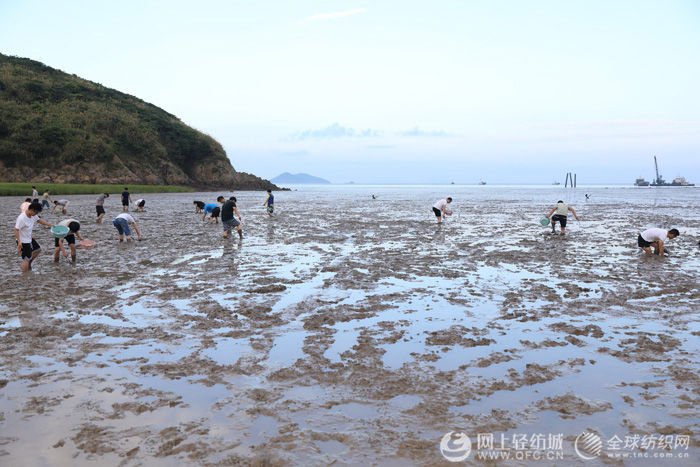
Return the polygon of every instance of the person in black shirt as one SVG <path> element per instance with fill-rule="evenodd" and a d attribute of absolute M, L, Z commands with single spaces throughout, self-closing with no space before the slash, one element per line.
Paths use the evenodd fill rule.
<path fill-rule="evenodd" d="M 224 231 L 223 235 L 224 239 L 228 237 L 230 231 L 235 227 L 238 232 L 240 238 L 242 239 L 242 230 L 240 221 L 242 221 L 241 216 L 236 206 L 236 198 L 232 196 L 229 200 L 224 202 L 224 196 L 219 196 L 216 201 L 223 203 L 221 210 L 221 218 Z M 235 219 L 234 214 L 238 217 L 238 220 Z"/>
<path fill-rule="evenodd" d="M 124 190 L 121 195 L 121 199 L 124 213 L 125 212 L 127 212 L 129 207 L 129 202 L 130 204 L 131 200 L 130 194 L 127 187 L 126 186 Z"/>

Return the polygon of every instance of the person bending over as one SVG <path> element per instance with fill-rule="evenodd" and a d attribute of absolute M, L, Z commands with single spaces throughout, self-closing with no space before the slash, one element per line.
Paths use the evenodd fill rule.
<path fill-rule="evenodd" d="M 72 262 L 76 262 L 76 251 L 75 240 L 76 235 L 80 241 L 84 240 L 79 232 L 80 228 L 80 223 L 74 219 L 67 219 L 58 223 L 58 225 L 69 227 L 69 234 L 63 239 L 55 238 L 54 262 L 58 262 L 60 252 L 65 258 L 69 257 L 63 245 L 64 240 L 68 243 L 71 253 Z"/>
<path fill-rule="evenodd" d="M 561 235 L 565 235 L 565 233 L 567 222 L 567 216 L 569 211 L 571 211 L 576 219 L 579 220 L 579 218 L 573 208 L 561 200 L 560 199 L 557 203 L 546 217 L 551 219 L 552 233 L 556 232 L 555 231 L 555 226 L 556 222 L 560 222 Z M 556 213 L 553 217 L 552 215 L 556 210 Z"/>
<path fill-rule="evenodd" d="M 665 229 L 657 228 L 652 228 L 644 231 L 638 236 L 638 246 L 648 255 L 652 255 L 652 248 L 654 249 L 653 254 L 663 256 L 664 254 L 664 245 L 666 240 L 675 238 L 679 236 L 679 231 L 674 228 L 667 231 Z"/>

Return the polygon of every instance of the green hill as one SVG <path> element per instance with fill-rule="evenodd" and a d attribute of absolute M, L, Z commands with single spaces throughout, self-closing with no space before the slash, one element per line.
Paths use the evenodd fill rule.
<path fill-rule="evenodd" d="M 33 60 L 0 54 L 0 181 L 12 182 L 183 185 L 201 188 L 258 189 L 276 188 L 273 184 L 253 175 L 235 171 L 221 145 L 211 137 L 187 126 L 173 115 L 140 99 L 60 71 Z"/>

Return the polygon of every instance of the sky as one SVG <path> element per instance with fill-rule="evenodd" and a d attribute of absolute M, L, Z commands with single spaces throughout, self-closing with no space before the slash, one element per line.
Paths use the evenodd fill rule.
<path fill-rule="evenodd" d="M 338 183 L 432 183 L 547 184 L 575 171 L 579 184 L 631 184 L 638 175 L 650 180 L 654 177 L 653 155 L 657 155 L 665 179 L 681 175 L 700 185 L 700 0 L 585 0 L 438 0 L 264 1 L 243 0 L 153 1 L 0 0 L 0 53 L 32 59 L 153 103 L 220 141 L 236 169 L 271 179 L 282 172 L 307 173 Z"/>

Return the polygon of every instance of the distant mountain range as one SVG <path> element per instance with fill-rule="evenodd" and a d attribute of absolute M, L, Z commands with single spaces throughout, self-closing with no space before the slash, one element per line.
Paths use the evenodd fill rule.
<path fill-rule="evenodd" d="M 330 184 L 331 182 L 322 178 L 303 173 L 293 174 L 286 172 L 275 177 L 270 180 L 272 183 L 279 184 Z"/>

